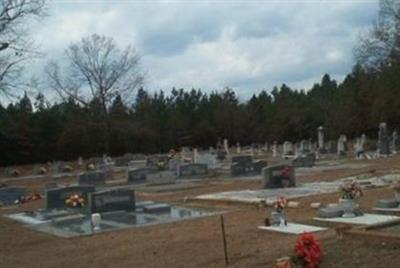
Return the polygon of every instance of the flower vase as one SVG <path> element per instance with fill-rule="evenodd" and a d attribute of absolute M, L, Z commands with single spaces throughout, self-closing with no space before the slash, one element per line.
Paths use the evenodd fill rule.
<path fill-rule="evenodd" d="M 342 216 L 344 218 L 351 218 L 356 217 L 356 214 L 354 212 L 354 211 L 357 207 L 357 203 L 352 199 L 340 199 L 339 202 L 341 208 L 343 209 L 344 213 Z"/>
<path fill-rule="evenodd" d="M 272 212 L 271 215 L 271 225 L 278 226 L 280 226 L 281 222 L 281 220 L 283 217 L 282 212 Z"/>

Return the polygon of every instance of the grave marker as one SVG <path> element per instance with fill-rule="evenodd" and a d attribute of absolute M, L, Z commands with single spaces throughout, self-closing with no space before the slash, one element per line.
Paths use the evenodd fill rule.
<path fill-rule="evenodd" d="M 89 207 L 90 213 L 102 213 L 107 212 L 124 210 L 125 211 L 135 211 L 135 194 L 134 190 L 124 189 L 115 189 L 113 190 L 109 190 L 98 192 L 96 192 L 89 194 Z"/>
<path fill-rule="evenodd" d="M 67 208 L 67 206 L 65 202 L 66 200 L 69 196 L 77 194 L 83 197 L 85 201 L 86 204 L 88 199 L 88 194 L 94 192 L 96 187 L 87 185 L 88 186 L 73 186 L 51 189 L 47 190 L 45 194 L 46 198 L 46 209 L 62 209 Z"/>
<path fill-rule="evenodd" d="M 294 187 L 296 186 L 295 175 L 295 171 L 293 166 L 289 165 L 277 165 L 273 166 L 267 167 L 263 169 L 263 181 L 262 179 L 263 188 L 277 188 Z"/>

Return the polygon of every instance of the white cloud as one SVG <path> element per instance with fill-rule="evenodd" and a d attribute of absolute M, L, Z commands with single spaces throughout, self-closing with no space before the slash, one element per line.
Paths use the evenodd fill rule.
<path fill-rule="evenodd" d="M 143 55 L 142 66 L 148 74 L 147 87 L 154 90 L 163 89 L 169 90 L 173 87 L 200 88 L 207 90 L 219 89 L 226 86 L 234 87 L 240 95 L 248 95 L 262 88 L 269 89 L 282 83 L 298 87 L 308 87 L 325 73 L 330 73 L 333 77 L 342 78 L 352 67 L 352 50 L 356 42 L 359 32 L 369 26 L 375 17 L 378 5 L 376 1 L 366 2 L 333 1 L 253 2 L 249 1 L 221 2 L 196 1 L 190 2 L 165 1 L 151 2 L 117 1 L 111 4 L 106 1 L 85 1 L 75 2 L 59 1 L 51 9 L 53 13 L 44 23 L 36 35 L 51 58 L 59 55 L 68 44 L 92 33 L 99 33 L 114 37 L 120 45 L 134 44 Z"/>

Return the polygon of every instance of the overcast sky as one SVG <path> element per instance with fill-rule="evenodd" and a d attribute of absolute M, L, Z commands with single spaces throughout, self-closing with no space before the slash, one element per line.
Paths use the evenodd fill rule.
<path fill-rule="evenodd" d="M 246 98 L 255 92 L 285 83 L 296 88 L 308 88 L 315 82 L 319 81 L 325 72 L 340 81 L 351 69 L 354 63 L 352 52 L 360 33 L 369 28 L 377 15 L 378 5 L 377 1 L 212 1 L 147 1 L 117 0 L 109 1 L 91 0 L 81 1 L 54 0 L 49 7 L 50 16 L 41 22 L 41 27 L 34 37 L 47 54 L 41 63 L 60 56 L 69 43 L 79 40 L 84 36 L 94 33 L 103 34 L 114 38 L 122 46 L 133 44 L 142 56 L 141 67 L 147 74 L 146 88 L 152 90 L 164 89 L 168 91 L 174 86 L 178 88 L 201 88 L 207 91 L 231 87 L 242 97 Z"/>

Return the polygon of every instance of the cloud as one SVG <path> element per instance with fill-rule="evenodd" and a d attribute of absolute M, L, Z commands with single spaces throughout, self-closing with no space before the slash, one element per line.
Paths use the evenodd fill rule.
<path fill-rule="evenodd" d="M 370 26 L 377 14 L 377 1 L 364 2 L 336 1 L 272 1 L 265 2 L 255 1 L 194 1 L 190 2 L 168 1 L 116 1 L 111 4 L 107 1 L 80 1 L 76 2 L 56 1 L 51 8 L 52 14 L 44 23 L 36 35 L 48 55 L 43 61 L 60 56 L 68 44 L 94 32 L 111 36 L 122 46 L 133 44 L 142 55 L 142 67 L 148 74 L 146 87 L 152 90 L 164 89 L 168 90 L 173 87 L 200 88 L 208 91 L 225 87 L 234 87 L 240 96 L 247 96 L 262 89 L 270 89 L 275 85 L 285 84 L 302 88 L 310 86 L 325 73 L 329 73 L 337 79 L 341 79 L 351 70 L 353 63 L 352 51 L 360 32 Z"/>

